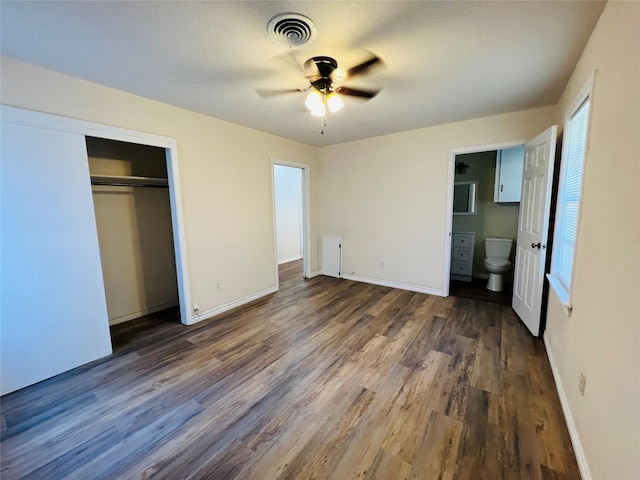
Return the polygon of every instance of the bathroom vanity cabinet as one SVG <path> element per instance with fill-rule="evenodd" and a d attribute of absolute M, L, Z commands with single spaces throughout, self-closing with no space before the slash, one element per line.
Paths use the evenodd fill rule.
<path fill-rule="evenodd" d="M 472 277 L 473 259 L 474 254 L 475 232 L 452 232 L 451 275 L 451 279 L 471 282 Z"/>

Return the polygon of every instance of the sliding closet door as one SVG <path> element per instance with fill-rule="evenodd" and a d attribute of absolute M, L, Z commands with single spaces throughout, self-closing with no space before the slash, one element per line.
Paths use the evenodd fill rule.
<path fill-rule="evenodd" d="M 1 135 L 1 353 L 1 394 L 7 393 L 107 355 L 112 352 L 108 323 L 84 136 L 2 122 Z"/>

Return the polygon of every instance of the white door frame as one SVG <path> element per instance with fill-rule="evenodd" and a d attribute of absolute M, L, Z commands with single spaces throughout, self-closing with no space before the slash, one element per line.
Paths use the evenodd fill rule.
<path fill-rule="evenodd" d="M 186 249 L 178 167 L 177 141 L 173 138 L 116 127 L 50 114 L 1 105 L 2 117 L 16 124 L 57 131 L 73 133 L 99 138 L 121 141 L 150 146 L 165 148 L 167 167 L 176 267 L 176 271 L 180 308 L 181 322 L 186 325 L 192 323 L 190 293 Z"/>
<path fill-rule="evenodd" d="M 310 165 L 273 158 L 271 159 L 272 207 L 273 228 L 274 236 L 275 272 L 275 283 L 277 290 L 279 287 L 277 240 L 276 209 L 275 200 L 275 184 L 274 167 L 277 165 L 298 168 L 302 170 L 302 222 L 303 226 L 302 230 L 303 264 L 303 276 L 310 279 L 311 273 L 311 263 L 310 206 Z"/>
<path fill-rule="evenodd" d="M 524 145 L 528 140 L 516 140 L 489 144 L 449 149 L 448 168 L 447 198 L 446 209 L 447 207 L 445 234 L 444 248 L 443 283 L 443 294 L 445 297 L 449 296 L 450 283 L 451 245 L 453 210 L 453 197 L 455 174 L 455 157 L 462 154 L 479 153 L 488 151 L 499 150 Z"/>

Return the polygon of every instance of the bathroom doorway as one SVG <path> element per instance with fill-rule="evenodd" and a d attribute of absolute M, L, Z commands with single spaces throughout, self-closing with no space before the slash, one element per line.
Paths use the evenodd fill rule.
<path fill-rule="evenodd" d="M 511 306 L 513 283 L 514 261 L 520 209 L 520 193 L 522 178 L 522 162 L 524 158 L 524 141 L 509 144 L 493 146 L 454 155 L 453 170 L 454 197 L 452 203 L 451 267 L 450 272 L 449 295 L 480 300 Z M 485 246 L 487 239 L 507 239 L 512 241 L 510 251 L 506 256 L 510 264 L 500 276 L 502 285 L 499 292 L 487 288 L 489 273 L 484 264 L 488 255 Z"/>

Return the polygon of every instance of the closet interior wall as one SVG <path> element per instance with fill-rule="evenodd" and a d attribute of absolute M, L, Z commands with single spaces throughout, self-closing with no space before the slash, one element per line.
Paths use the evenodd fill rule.
<path fill-rule="evenodd" d="M 178 298 L 169 191 L 167 187 L 92 185 L 93 197 L 109 322 L 113 325 L 178 305 Z M 90 175 L 109 176 L 167 178 L 166 154 L 164 148 L 154 147 L 98 138 L 86 137 Z"/>

